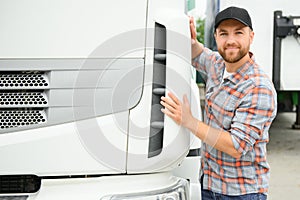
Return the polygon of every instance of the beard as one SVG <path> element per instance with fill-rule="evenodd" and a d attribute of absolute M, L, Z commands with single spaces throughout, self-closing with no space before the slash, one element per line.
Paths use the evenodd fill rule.
<path fill-rule="evenodd" d="M 218 51 L 225 61 L 229 63 L 235 63 L 241 60 L 244 56 L 248 54 L 250 47 L 248 46 L 249 47 L 239 48 L 239 50 L 236 54 L 236 52 L 225 52 L 227 51 L 220 48 L 218 48 Z"/>

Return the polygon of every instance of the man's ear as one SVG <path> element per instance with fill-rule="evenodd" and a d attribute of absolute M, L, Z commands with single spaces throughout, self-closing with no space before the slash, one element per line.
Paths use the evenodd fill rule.
<path fill-rule="evenodd" d="M 250 44 L 252 44 L 254 37 L 254 33 L 251 29 L 250 34 Z"/>

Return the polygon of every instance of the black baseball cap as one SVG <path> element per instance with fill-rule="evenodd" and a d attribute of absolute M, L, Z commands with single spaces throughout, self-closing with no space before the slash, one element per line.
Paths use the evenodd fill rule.
<path fill-rule="evenodd" d="M 239 21 L 249 27 L 250 27 L 251 30 L 253 30 L 252 25 L 251 19 L 249 14 L 247 10 L 245 9 L 232 6 L 225 9 L 218 13 L 215 18 L 215 27 L 214 25 L 215 30 L 216 30 L 220 23 L 225 20 L 230 19 L 234 19 Z"/>

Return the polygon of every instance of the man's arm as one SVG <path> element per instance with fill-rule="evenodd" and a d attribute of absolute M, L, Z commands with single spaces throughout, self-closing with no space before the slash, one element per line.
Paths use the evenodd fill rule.
<path fill-rule="evenodd" d="M 167 95 L 171 98 L 161 97 L 161 104 L 166 108 L 161 111 L 171 118 L 178 124 L 183 126 L 187 128 L 200 139 L 207 144 L 223 152 L 228 154 L 237 159 L 241 157 L 241 153 L 236 150 L 233 143 L 230 133 L 225 131 L 216 129 L 209 126 L 193 117 L 191 112 L 189 103 L 186 96 L 184 96 L 183 103 L 180 102 L 174 94 L 170 93 Z"/>
<path fill-rule="evenodd" d="M 237 151 L 232 140 L 231 134 L 223 130 L 219 130 L 211 127 L 193 117 L 193 118 L 190 122 L 186 127 L 187 128 L 195 135 L 205 143 L 237 159 L 241 157 L 241 153 Z"/>
<path fill-rule="evenodd" d="M 196 58 L 198 56 L 202 53 L 204 48 L 203 44 L 198 41 L 197 38 L 196 28 L 195 26 L 193 17 L 190 17 L 190 24 L 191 40 L 192 55 L 192 59 Z"/>

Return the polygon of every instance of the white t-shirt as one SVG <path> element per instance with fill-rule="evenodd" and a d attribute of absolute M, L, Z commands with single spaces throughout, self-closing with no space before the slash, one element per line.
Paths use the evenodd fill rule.
<path fill-rule="evenodd" d="M 227 67 L 225 67 L 222 80 L 219 86 L 219 88 L 223 85 L 224 79 L 228 78 L 229 76 L 233 74 L 234 73 L 229 73 L 226 68 Z"/>
<path fill-rule="evenodd" d="M 223 80 L 233 74 L 234 73 L 229 73 L 226 68 L 226 66 L 223 74 Z"/>

